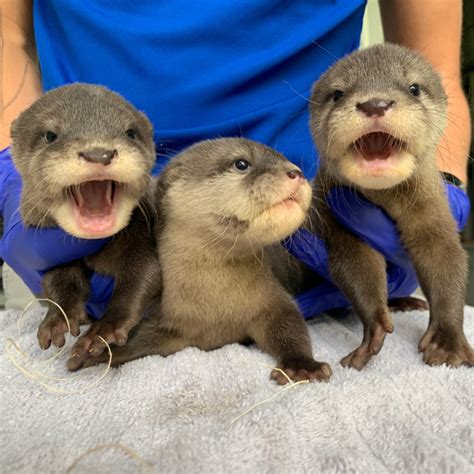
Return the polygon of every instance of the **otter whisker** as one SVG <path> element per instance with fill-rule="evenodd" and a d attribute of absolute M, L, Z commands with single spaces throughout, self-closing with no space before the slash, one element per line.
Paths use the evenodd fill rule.
<path fill-rule="evenodd" d="M 256 251 L 255 250 L 251 240 L 247 234 L 246 236 L 247 240 L 252 251 L 252 255 L 254 256 L 258 267 L 263 268 L 264 264 L 263 259 L 264 258 L 263 254 L 263 250 L 261 250 L 261 257 L 259 258 Z"/>
<path fill-rule="evenodd" d="M 228 255 L 231 254 L 235 247 L 240 237 L 240 235 L 237 235 L 232 246 L 230 247 L 229 248 L 222 258 L 222 265 L 226 260 Z"/>
<path fill-rule="evenodd" d="M 300 97 L 307 102 L 311 103 L 316 104 L 316 103 L 312 101 L 299 92 L 287 81 L 281 81 L 285 84 L 292 90 L 295 94 L 296 95 Z"/>
<path fill-rule="evenodd" d="M 142 203 L 138 202 L 137 207 L 143 216 L 145 220 L 148 231 L 149 236 L 152 236 L 153 231 L 150 220 L 150 217 L 147 211 L 147 210 Z"/>

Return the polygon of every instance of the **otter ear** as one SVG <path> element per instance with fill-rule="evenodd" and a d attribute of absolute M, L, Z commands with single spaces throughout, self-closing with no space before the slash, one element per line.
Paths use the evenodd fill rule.
<path fill-rule="evenodd" d="M 12 141 L 14 141 L 18 135 L 18 131 L 20 127 L 19 122 L 19 117 L 18 117 L 11 123 L 10 132 L 10 137 Z"/>
<path fill-rule="evenodd" d="M 23 140 L 20 138 L 24 135 L 25 129 L 24 120 L 22 120 L 22 114 L 12 122 L 10 129 L 11 147 L 11 155 L 13 163 L 16 169 L 22 174 L 26 173 L 28 164 L 25 162 L 25 158 L 26 154 L 24 150 L 25 145 Z"/>
<path fill-rule="evenodd" d="M 183 167 L 181 161 L 173 157 L 170 162 L 161 173 L 158 178 L 158 185 L 157 183 L 158 191 L 157 195 L 159 200 L 165 195 L 172 183 L 177 181 L 182 175 Z"/>
<path fill-rule="evenodd" d="M 138 114 L 144 127 L 146 127 L 147 134 L 148 133 L 153 134 L 153 125 L 150 120 L 146 114 L 140 111 L 139 110 Z"/>
<path fill-rule="evenodd" d="M 170 187 L 173 180 L 172 175 L 172 170 L 169 164 L 161 173 L 158 177 L 156 184 L 154 199 L 154 205 L 156 216 L 155 233 L 159 234 L 164 225 L 166 216 L 165 215 L 163 204 L 164 198 L 167 192 Z"/>
<path fill-rule="evenodd" d="M 12 143 L 18 146 L 23 146 L 24 138 L 25 136 L 30 137 L 33 129 L 32 124 L 30 120 L 28 120 L 29 115 L 28 112 L 29 109 L 26 109 L 18 115 L 15 119 L 11 124 L 10 129 L 10 136 Z"/>
<path fill-rule="evenodd" d="M 17 156 L 21 154 L 17 151 L 20 146 L 20 140 L 19 140 L 21 124 L 19 118 L 16 118 L 12 123 L 10 128 L 11 150 L 12 160 L 16 168 L 19 169 L 21 166 L 17 157 Z"/>

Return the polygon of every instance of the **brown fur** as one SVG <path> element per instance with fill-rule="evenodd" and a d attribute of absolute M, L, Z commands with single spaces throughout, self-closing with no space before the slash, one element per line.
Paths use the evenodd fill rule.
<path fill-rule="evenodd" d="M 297 168 L 276 152 L 260 144 L 242 139 L 219 139 L 196 144 L 173 159 L 160 177 L 157 206 L 160 210 L 159 235 L 159 256 L 163 277 L 162 301 L 155 314 L 141 322 L 126 346 L 113 349 L 113 365 L 151 354 L 169 355 L 187 346 L 195 346 L 205 350 L 217 348 L 225 344 L 253 340 L 263 350 L 271 354 L 295 380 L 308 379 L 326 380 L 331 374 L 330 366 L 313 359 L 307 327 L 292 298 L 277 280 L 272 271 L 272 246 L 291 233 L 304 221 L 311 199 L 311 189 L 305 179 L 287 176 L 288 172 L 300 173 Z M 240 171 L 234 166 L 237 160 L 247 160 L 250 164 L 248 170 Z M 272 377 L 280 384 L 288 382 L 280 372 L 274 370 Z M 97 359 L 89 358 L 85 365 L 97 363 Z M 294 200 L 282 202 L 293 195 Z M 105 353 L 100 359 L 106 361 Z"/>
<path fill-rule="evenodd" d="M 320 154 L 320 170 L 315 182 L 314 206 L 320 211 L 311 215 L 311 225 L 328 243 L 330 269 L 333 279 L 351 302 L 364 324 L 364 337 L 361 345 L 341 361 L 343 365 L 360 369 L 381 349 L 385 335 L 393 329 L 388 311 L 385 262 L 382 256 L 339 225 L 332 216 L 325 200 L 330 187 L 343 185 L 351 186 L 382 208 L 395 220 L 402 242 L 412 258 L 420 284 L 430 304 L 430 321 L 419 347 L 425 362 L 431 365 L 446 364 L 456 367 L 464 363 L 472 366 L 474 359 L 473 352 L 463 332 L 463 311 L 467 270 L 467 259 L 460 242 L 435 161 L 436 146 L 444 127 L 446 98 L 438 75 L 420 55 L 401 47 L 387 44 L 354 53 L 338 62 L 314 85 L 310 105 L 310 126 Z M 357 151 L 352 144 L 364 134 L 382 130 L 406 143 L 399 151 L 399 160 L 392 170 L 378 174 L 357 167 Z M 374 119 L 361 112 L 358 105 L 374 98 L 393 102 L 393 106 L 382 116 L 374 130 Z M 414 83 L 421 85 L 421 94 L 415 97 L 409 91 L 409 86 Z M 345 93 L 336 101 L 332 95 L 336 89 Z"/>
<path fill-rule="evenodd" d="M 114 228 L 101 237 L 114 236 L 101 251 L 96 254 L 56 268 L 46 273 L 43 282 L 44 295 L 60 304 L 68 315 L 73 335 L 79 335 L 79 326 L 90 321 L 84 306 L 90 292 L 88 275 L 92 271 L 115 278 L 114 294 L 102 319 L 94 322 L 88 332 L 78 340 L 73 349 L 74 353 L 82 356 L 85 352 L 100 353 L 104 348 L 99 336 L 111 343 L 125 344 L 130 329 L 136 325 L 153 297 L 159 294 L 161 283 L 153 229 L 155 220 L 153 201 L 154 186 L 149 175 L 155 156 L 151 124 L 148 119 L 118 95 L 102 87 L 82 84 L 76 84 L 49 91 L 18 117 L 12 127 L 13 159 L 24 180 L 21 201 L 21 214 L 26 225 L 40 227 L 59 226 L 76 236 L 83 237 L 71 210 L 71 187 L 93 180 L 113 180 L 122 188 Z M 37 332 L 40 346 L 47 349 L 51 343 L 62 347 L 67 326 L 58 310 L 52 306 Z M 80 157 L 82 152 L 93 149 L 115 149 L 117 153 L 112 164 L 92 163 Z M 46 132 L 54 132 L 58 138 L 50 144 L 45 139 Z M 80 366 L 80 357 L 70 362 L 69 367 L 74 370 Z M 132 129 L 136 132 L 136 138 L 127 137 L 126 131 Z"/>

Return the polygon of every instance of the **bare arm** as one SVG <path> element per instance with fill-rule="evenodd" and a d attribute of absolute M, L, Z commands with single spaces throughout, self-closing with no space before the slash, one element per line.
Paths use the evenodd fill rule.
<path fill-rule="evenodd" d="M 32 0 L 0 0 L 0 103 L 1 107 L 0 126 L 0 150 L 10 144 L 10 125 L 20 112 L 29 106 L 42 93 L 41 88 L 40 76 L 37 64 L 33 29 L 32 6 Z"/>
<path fill-rule="evenodd" d="M 438 147 L 437 162 L 440 170 L 452 173 L 464 182 L 467 182 L 467 164 L 471 135 L 471 125 L 468 105 L 461 86 L 461 72 L 460 57 L 462 21 L 462 0 L 379 0 L 385 37 L 386 41 L 397 43 L 409 47 L 418 51 L 426 57 L 441 75 L 448 98 L 448 122 L 443 136 Z"/>

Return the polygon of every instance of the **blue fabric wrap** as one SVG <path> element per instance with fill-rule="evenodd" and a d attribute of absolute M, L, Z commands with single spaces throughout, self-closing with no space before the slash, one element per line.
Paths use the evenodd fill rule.
<path fill-rule="evenodd" d="M 332 210 L 334 216 L 341 224 L 384 256 L 387 263 L 387 289 L 390 298 L 399 298 L 409 296 L 419 286 L 415 270 L 408 254 L 401 242 L 394 222 L 383 210 L 376 206 L 351 188 L 345 187 L 338 187 L 331 190 L 328 196 L 328 203 Z M 297 302 L 304 316 L 308 318 L 327 310 L 335 308 L 343 308 L 349 306 L 349 302 L 331 281 L 328 266 L 328 254 L 324 243 L 317 237 L 305 229 L 300 229 L 283 243 L 292 254 L 325 279 L 324 283 L 297 296 Z M 452 214 L 458 226 L 458 230 L 462 230 L 466 224 L 470 209 L 470 200 L 464 191 L 452 185 L 446 184 L 445 189 Z"/>
<path fill-rule="evenodd" d="M 77 81 L 102 84 L 120 93 L 149 116 L 154 125 L 158 156 L 156 170 L 161 169 L 172 154 L 199 140 L 227 136 L 242 136 L 259 141 L 275 148 L 301 167 L 308 178 L 315 174 L 317 160 L 308 128 L 307 102 L 313 81 L 337 59 L 358 47 L 365 0 L 299 0 L 280 2 L 272 0 L 210 0 L 203 2 L 184 0 L 163 1 L 107 0 L 72 1 L 68 0 L 39 0 L 34 2 L 34 28 L 44 90 Z"/>

